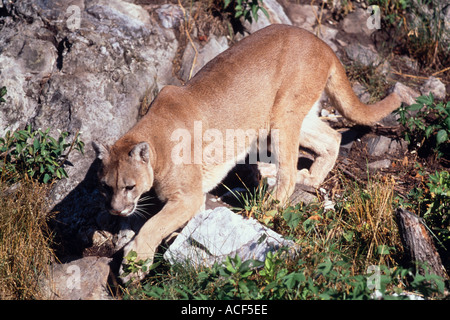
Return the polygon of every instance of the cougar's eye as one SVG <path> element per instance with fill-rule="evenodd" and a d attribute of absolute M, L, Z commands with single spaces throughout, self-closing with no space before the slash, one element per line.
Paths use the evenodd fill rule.
<path fill-rule="evenodd" d="M 112 194 L 113 190 L 112 187 L 111 187 L 104 182 L 102 182 L 101 185 L 102 190 L 106 193 L 108 194 Z"/>
<path fill-rule="evenodd" d="M 126 191 L 132 191 L 135 187 L 135 185 L 130 185 L 132 186 L 127 186 L 125 187 Z"/>

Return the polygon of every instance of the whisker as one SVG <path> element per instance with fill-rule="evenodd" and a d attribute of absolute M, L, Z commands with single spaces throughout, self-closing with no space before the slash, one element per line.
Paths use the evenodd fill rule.
<path fill-rule="evenodd" d="M 147 214 L 146 212 L 141 210 L 138 208 L 136 208 L 134 212 L 136 215 L 140 217 L 145 219 L 146 217 L 147 219 Z"/>
<path fill-rule="evenodd" d="M 141 201 L 145 201 L 149 200 L 154 199 L 154 197 L 148 196 L 143 196 L 145 197 L 141 197 L 138 201 L 140 202 Z"/>
<path fill-rule="evenodd" d="M 138 203 L 137 206 L 144 207 L 148 206 L 152 206 L 156 204 L 152 203 L 146 203 L 144 204 Z"/>

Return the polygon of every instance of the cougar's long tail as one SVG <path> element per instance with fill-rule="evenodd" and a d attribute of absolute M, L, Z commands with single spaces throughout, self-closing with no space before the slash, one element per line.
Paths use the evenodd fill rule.
<path fill-rule="evenodd" d="M 401 99 L 396 93 L 392 93 L 382 100 L 372 105 L 367 105 L 361 102 L 354 92 L 346 75 L 345 70 L 338 59 L 335 56 L 335 61 L 332 67 L 328 81 L 325 89 L 328 95 L 333 102 L 337 110 L 346 118 L 359 124 L 366 125 L 371 125 L 387 116 L 401 105 Z"/>

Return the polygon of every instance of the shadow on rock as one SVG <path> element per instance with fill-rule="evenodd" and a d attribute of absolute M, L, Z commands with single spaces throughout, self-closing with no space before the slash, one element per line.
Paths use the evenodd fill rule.
<path fill-rule="evenodd" d="M 147 213 L 125 218 L 111 215 L 105 208 L 105 199 L 99 191 L 97 174 L 100 164 L 100 160 L 95 160 L 89 168 L 83 180 L 61 201 L 53 207 L 54 215 L 49 224 L 54 233 L 56 245 L 55 249 L 58 259 L 62 262 L 68 262 L 86 256 L 111 257 L 137 233 L 140 228 L 148 219 L 162 208 L 162 204 L 157 198 L 153 190 L 144 195 L 148 198 L 148 203 L 144 203 Z"/>

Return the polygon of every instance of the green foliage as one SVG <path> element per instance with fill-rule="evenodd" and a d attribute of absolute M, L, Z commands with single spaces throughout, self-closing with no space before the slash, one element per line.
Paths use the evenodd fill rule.
<path fill-rule="evenodd" d="M 447 247 L 450 243 L 450 173 L 447 171 L 435 171 L 435 173 L 429 174 L 419 169 L 419 175 L 424 176 L 424 181 L 418 186 L 412 189 L 408 196 L 408 201 L 405 205 L 409 207 L 425 219 L 426 224 L 437 237 L 440 243 Z"/>
<path fill-rule="evenodd" d="M 301 211 L 301 206 L 302 205 L 298 204 L 294 207 L 290 206 L 284 210 L 283 214 L 282 216 L 285 221 L 291 232 L 295 231 L 295 230 L 300 223 L 303 215 Z"/>
<path fill-rule="evenodd" d="M 404 135 L 407 142 L 414 147 L 417 146 L 419 150 L 426 150 L 426 148 L 432 149 L 438 159 L 442 157 L 449 148 L 450 126 L 450 101 L 445 104 L 442 102 L 435 102 L 432 94 L 421 96 L 416 99 L 416 103 L 409 106 L 401 106 L 396 112 L 399 116 L 399 123 L 406 127 Z"/>
<path fill-rule="evenodd" d="M 128 255 L 124 257 L 125 261 L 123 268 L 124 273 L 123 271 L 122 277 L 125 277 L 131 274 L 135 274 L 141 271 L 144 272 L 149 272 L 154 269 L 160 265 L 160 262 L 155 263 L 150 265 L 151 259 L 143 260 L 137 260 L 137 254 L 135 251 L 131 251 L 127 254 Z"/>
<path fill-rule="evenodd" d="M 178 265 L 170 266 L 169 275 L 165 276 L 151 277 L 142 287 L 128 289 L 128 293 L 124 298 L 184 299 L 207 300 L 243 300 L 247 299 L 258 300 L 294 300 L 367 300 L 375 298 L 375 288 L 379 299 L 409 299 L 400 293 L 404 291 L 415 292 L 426 297 L 444 293 L 444 283 L 441 278 L 428 273 L 424 275 L 412 274 L 411 270 L 402 268 L 389 268 L 385 265 L 377 266 L 381 271 L 376 276 L 369 271 L 356 275 L 352 273 L 351 261 L 334 250 L 338 258 L 334 260 L 324 255 L 318 255 L 317 263 L 311 272 L 307 263 L 301 259 L 287 263 L 281 252 L 269 252 L 264 262 L 252 260 L 242 261 L 239 256 L 229 257 L 221 264 L 217 263 L 210 268 L 205 268 L 198 271 L 187 265 Z M 374 279 L 379 282 L 377 287 L 373 286 Z"/>
<path fill-rule="evenodd" d="M 0 88 L 0 103 L 6 102 L 6 101 L 3 97 L 6 95 L 7 91 L 6 87 L 4 86 Z"/>
<path fill-rule="evenodd" d="M 253 18 L 257 23 L 258 19 L 258 11 L 262 11 L 269 19 L 269 14 L 262 5 L 263 0 L 224 0 L 224 10 L 230 7 L 234 12 L 234 18 L 240 18 L 241 16 L 252 24 Z"/>
<path fill-rule="evenodd" d="M 449 50 L 449 42 L 444 35 L 449 33 L 448 25 L 445 21 L 444 9 L 447 2 L 438 0 L 402 0 L 398 1 L 382 0 L 369 0 L 369 5 L 377 5 L 381 8 L 382 29 L 387 29 L 391 37 L 392 41 L 390 41 L 391 51 L 394 47 L 401 48 L 411 57 L 415 59 L 424 67 L 446 67 L 450 61 Z"/>
<path fill-rule="evenodd" d="M 444 283 L 442 279 L 426 272 L 422 274 L 415 274 L 409 269 L 401 268 L 392 257 L 400 252 L 397 230 L 392 220 L 393 185 L 391 181 L 379 181 L 371 178 L 372 182 L 363 188 L 356 186 L 348 190 L 341 202 L 335 206 L 335 210 L 325 210 L 319 204 L 298 205 L 281 209 L 272 221 L 273 229 L 296 241 L 301 249 L 299 254 L 293 259 L 287 247 L 275 252 L 268 252 L 264 262 L 252 260 L 242 261 L 239 256 L 229 257 L 221 263 L 217 263 L 210 267 L 195 268 L 187 262 L 173 265 L 162 262 L 163 271 L 158 274 L 152 273 L 137 287 L 125 287 L 127 299 L 191 299 L 226 300 L 230 299 L 275 300 L 327 300 L 410 299 L 402 292 L 412 292 L 426 298 L 442 297 L 444 290 Z M 252 212 L 265 211 L 254 206 L 262 206 L 264 202 L 252 203 Z M 378 274 L 372 273 L 374 268 L 379 270 Z M 243 208 L 243 213 L 249 211 Z"/>
<path fill-rule="evenodd" d="M 64 168 L 69 154 L 73 149 L 83 153 L 84 145 L 77 132 L 72 142 L 68 143 L 65 139 L 69 136 L 69 132 L 61 132 L 57 140 L 49 135 L 50 128 L 44 131 L 40 130 L 35 131 L 29 126 L 24 130 L 18 130 L 12 133 L 7 131 L 5 136 L 0 138 L 0 173 L 2 177 L 6 177 L 6 180 L 13 181 L 18 178 L 26 175 L 43 183 L 49 183 L 56 179 L 68 178 L 67 173 Z"/>
<path fill-rule="evenodd" d="M 393 179 L 382 179 L 370 178 L 368 183 L 363 185 L 342 181 L 345 191 L 333 210 L 325 210 L 321 204 L 315 203 L 308 205 L 299 204 L 291 207 L 274 209 L 269 197 L 256 191 L 247 195 L 241 195 L 241 214 L 254 217 L 264 223 L 265 217 L 271 216 L 270 225 L 275 231 L 296 242 L 300 249 L 294 258 L 287 247 L 275 252 L 268 252 L 264 261 L 248 260 L 244 261 L 238 256 L 228 257 L 221 263 L 216 263 L 210 267 L 194 267 L 188 261 L 173 265 L 161 260 L 161 265 L 155 269 L 139 284 L 124 286 L 125 299 L 176 299 L 227 300 L 231 299 L 274 300 L 351 300 L 390 299 L 405 300 L 410 298 L 404 292 L 413 293 L 427 299 L 441 299 L 444 295 L 444 283 L 442 279 L 429 273 L 425 267 L 423 274 L 413 273 L 412 269 L 400 267 L 396 259 L 401 258 L 402 250 L 397 228 L 393 218 L 394 184 Z M 275 211 L 274 215 L 268 213 Z"/>

